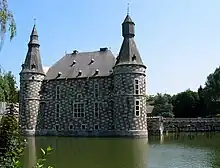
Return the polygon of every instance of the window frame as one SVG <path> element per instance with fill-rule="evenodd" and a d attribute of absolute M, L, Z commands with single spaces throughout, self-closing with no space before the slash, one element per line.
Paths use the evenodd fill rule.
<path fill-rule="evenodd" d="M 95 102 L 94 105 L 93 110 L 94 114 L 94 118 L 95 117 L 99 117 L 100 109 L 100 103 L 99 102 Z M 97 108 L 96 106 L 97 104 Z M 97 116 L 96 115 L 97 113 Z"/>
<path fill-rule="evenodd" d="M 96 98 L 100 97 L 100 87 L 98 82 L 94 82 L 94 87 L 93 85 L 94 93 L 94 98 Z"/>
<path fill-rule="evenodd" d="M 100 130 L 99 129 L 99 124 L 95 124 L 94 126 L 94 130 Z M 97 125 L 97 129 L 96 128 Z"/>
<path fill-rule="evenodd" d="M 81 124 L 81 130 L 86 130 L 87 127 L 86 124 Z M 83 126 L 85 126 L 85 129 L 83 129 Z"/>
<path fill-rule="evenodd" d="M 73 118 L 85 118 L 86 113 L 84 112 L 86 111 L 85 107 L 85 103 L 81 102 L 74 102 L 73 105 L 72 109 L 73 111 Z M 81 113 L 82 108 L 83 110 Z M 76 105 L 76 109 L 75 107 Z M 83 107 L 80 107 L 81 106 Z"/>
<path fill-rule="evenodd" d="M 140 117 L 141 116 L 140 112 L 141 114 L 140 105 L 141 104 L 140 101 L 141 103 L 140 99 L 136 99 L 135 101 L 135 105 L 134 109 L 135 113 L 135 117 Z M 137 114 L 138 111 L 138 116 Z M 138 101 L 138 105 L 137 103 Z M 138 110 L 137 108 L 138 106 Z"/>
<path fill-rule="evenodd" d="M 68 126 L 69 131 L 70 131 L 74 130 L 73 125 L 74 124 L 69 124 L 69 128 Z M 70 128 L 71 127 L 73 128 Z"/>
<path fill-rule="evenodd" d="M 138 79 L 134 79 L 134 94 L 136 95 L 140 95 L 140 80 Z M 137 87 L 137 88 L 136 89 L 136 87 Z"/>
<path fill-rule="evenodd" d="M 55 117 L 56 119 L 60 118 L 60 105 L 61 104 L 57 103 L 55 105 Z M 57 114 L 58 114 L 58 115 L 57 116 Z"/>
<path fill-rule="evenodd" d="M 61 89 L 59 85 L 57 85 L 56 88 L 56 96 L 55 94 L 56 100 L 59 100 L 61 97 L 61 92 L 60 94 L 61 90 Z"/>

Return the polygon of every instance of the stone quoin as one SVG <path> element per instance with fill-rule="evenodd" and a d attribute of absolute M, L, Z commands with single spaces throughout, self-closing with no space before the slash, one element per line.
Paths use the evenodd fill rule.
<path fill-rule="evenodd" d="M 49 69 L 46 73 L 43 70 L 39 47 L 38 35 L 35 24 L 33 28 L 28 45 L 28 50 L 20 75 L 20 86 L 19 119 L 22 131 L 25 135 L 41 136 L 47 135 L 70 136 L 115 136 L 148 137 L 147 124 L 146 91 L 146 67 L 143 63 L 141 57 L 134 40 L 135 33 L 134 28 L 136 26 L 128 14 L 122 24 L 123 42 L 119 54 L 116 59 L 108 48 L 100 48 L 100 50 L 91 52 L 79 52 L 75 50 L 71 53 L 66 54 L 52 66 Z"/>

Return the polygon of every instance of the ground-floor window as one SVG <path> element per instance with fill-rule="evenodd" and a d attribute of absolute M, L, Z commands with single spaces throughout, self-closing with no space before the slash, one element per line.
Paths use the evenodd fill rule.
<path fill-rule="evenodd" d="M 85 104 L 83 103 L 74 103 L 73 108 L 73 114 L 74 118 L 81 118 L 85 117 Z"/>
<path fill-rule="evenodd" d="M 135 100 L 135 116 L 138 117 L 140 116 L 140 100 Z"/>
<path fill-rule="evenodd" d="M 81 127 L 82 130 L 85 130 L 86 129 L 86 125 L 84 124 L 82 124 Z"/>
<path fill-rule="evenodd" d="M 94 130 L 99 130 L 99 125 L 97 124 L 95 125 L 94 126 Z"/>
<path fill-rule="evenodd" d="M 69 130 L 73 130 L 73 125 L 71 123 L 69 126 Z"/>
<path fill-rule="evenodd" d="M 59 131 L 60 129 L 59 125 L 56 125 L 56 131 Z"/>

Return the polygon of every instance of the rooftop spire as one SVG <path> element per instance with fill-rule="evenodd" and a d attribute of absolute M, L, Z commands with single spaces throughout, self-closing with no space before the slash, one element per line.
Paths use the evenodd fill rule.
<path fill-rule="evenodd" d="M 36 28 L 36 19 L 34 19 L 34 25 L 30 36 L 30 40 L 28 45 L 36 45 L 40 46 L 38 40 L 38 34 Z"/>
<path fill-rule="evenodd" d="M 124 38 L 119 54 L 119 55 L 117 58 L 116 65 L 123 64 L 139 64 L 143 65 L 143 63 L 138 50 L 135 43 L 134 38 L 135 35 L 134 30 L 135 23 L 134 23 L 129 15 L 127 15 L 123 23 L 122 24 L 122 34 Z"/>
<path fill-rule="evenodd" d="M 30 37 L 30 40 L 28 44 L 28 51 L 25 60 L 24 64 L 22 66 L 22 71 L 20 72 L 34 72 L 44 74 L 44 72 L 42 66 L 39 47 L 40 46 L 38 40 L 38 36 L 36 28 L 36 25 L 34 24 Z"/>

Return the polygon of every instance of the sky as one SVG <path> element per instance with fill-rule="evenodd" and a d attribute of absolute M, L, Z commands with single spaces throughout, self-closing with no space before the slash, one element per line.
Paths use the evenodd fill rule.
<path fill-rule="evenodd" d="M 122 42 L 121 25 L 126 15 L 128 2 L 130 2 L 130 15 L 137 26 L 135 27 L 136 33 L 135 40 L 144 63 L 147 65 L 147 88 L 148 94 L 165 93 L 174 94 L 184 91 L 189 88 L 196 91 L 200 85 L 204 85 L 207 76 L 211 73 L 219 66 L 220 60 L 220 0 L 118 0 L 113 0 L 109 1 L 99 0 L 21 0 L 17 1 L 9 0 L 9 9 L 13 12 L 17 26 L 17 35 L 11 42 L 8 37 L 5 39 L 3 48 L 0 54 L 0 63 L 5 70 L 13 72 L 19 85 L 19 73 L 21 69 L 21 65 L 24 61 L 26 55 L 29 38 L 34 22 L 34 18 L 36 18 L 36 25 L 39 37 L 41 57 L 44 67 L 49 67 L 64 56 L 65 52 L 71 52 L 75 49 L 79 51 L 95 51 L 102 47 L 109 47 L 116 56 L 119 52 Z"/>

